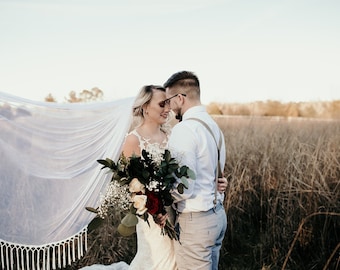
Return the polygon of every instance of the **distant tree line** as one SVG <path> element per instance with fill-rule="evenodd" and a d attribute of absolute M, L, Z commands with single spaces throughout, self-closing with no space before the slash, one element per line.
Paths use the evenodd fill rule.
<path fill-rule="evenodd" d="M 208 113 L 214 115 L 228 115 L 251 116 L 268 116 L 291 117 L 317 118 L 334 119 L 340 119 L 340 100 L 312 102 L 292 102 L 284 103 L 277 101 L 269 100 L 267 101 L 258 101 L 246 103 L 224 103 L 212 102 L 207 105 L 206 106 Z M 65 102 L 71 103 L 92 102 L 102 100 L 104 95 L 103 91 L 96 87 L 95 87 L 90 90 L 83 90 L 78 93 L 75 91 L 71 91 L 64 101 Z M 50 93 L 45 98 L 45 102 L 58 102 L 56 98 Z"/>
<path fill-rule="evenodd" d="M 78 95 L 76 91 L 71 91 L 68 96 L 69 97 L 65 97 L 65 101 L 69 103 L 73 103 L 90 102 L 101 100 L 103 97 L 103 91 L 96 87 L 95 87 L 90 90 L 82 90 Z M 46 103 L 47 102 L 57 102 L 57 100 L 50 92 L 45 98 Z"/>

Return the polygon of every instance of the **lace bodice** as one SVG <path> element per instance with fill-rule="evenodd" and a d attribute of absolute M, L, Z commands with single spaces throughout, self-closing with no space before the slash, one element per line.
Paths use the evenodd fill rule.
<path fill-rule="evenodd" d="M 150 153 L 153 159 L 156 160 L 156 161 L 161 159 L 161 157 L 165 150 L 168 146 L 168 136 L 164 139 L 162 143 L 155 142 L 153 143 L 150 142 L 150 139 L 147 139 L 141 136 L 137 131 L 136 129 L 129 133 L 132 134 L 136 136 L 139 140 L 139 146 L 141 151 L 144 150 L 145 150 Z"/>

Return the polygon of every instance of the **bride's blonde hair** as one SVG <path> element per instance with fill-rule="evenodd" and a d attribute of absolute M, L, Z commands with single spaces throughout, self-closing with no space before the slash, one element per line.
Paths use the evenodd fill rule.
<path fill-rule="evenodd" d="M 154 91 L 159 91 L 166 92 L 165 88 L 159 85 L 144 85 L 140 90 L 135 99 L 135 101 L 133 105 L 133 124 L 131 128 L 132 129 L 135 127 L 142 125 L 144 121 L 144 113 L 143 107 L 150 102 L 153 96 Z M 161 125 L 161 130 L 167 134 L 171 133 L 170 132 L 171 126 L 169 123 L 171 117 L 170 116 L 168 120 L 165 124 Z M 169 115 L 172 116 L 171 112 Z"/>

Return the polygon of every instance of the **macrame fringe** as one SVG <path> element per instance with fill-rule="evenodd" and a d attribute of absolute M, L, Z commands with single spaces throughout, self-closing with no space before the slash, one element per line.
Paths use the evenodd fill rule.
<path fill-rule="evenodd" d="M 77 234 L 65 240 L 58 242 L 39 246 L 29 245 L 23 245 L 10 243 L 0 239 L 0 265 L 1 269 L 6 270 L 46 270 L 61 269 L 81 258 L 87 250 L 87 227 Z"/>

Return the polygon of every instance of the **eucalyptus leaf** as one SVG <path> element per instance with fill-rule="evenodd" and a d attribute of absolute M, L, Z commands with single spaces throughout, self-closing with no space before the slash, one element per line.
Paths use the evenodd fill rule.
<path fill-rule="evenodd" d="M 119 224 L 117 229 L 119 233 L 123 236 L 129 236 L 133 234 L 136 230 L 136 226 L 128 227 L 122 224 Z"/>
<path fill-rule="evenodd" d="M 98 214 L 98 210 L 92 207 L 85 207 L 86 210 L 93 213 Z"/>
<path fill-rule="evenodd" d="M 130 206 L 130 213 L 135 215 L 137 211 L 137 210 L 133 205 L 132 203 Z"/>
<path fill-rule="evenodd" d="M 172 164 L 170 163 L 169 165 L 169 169 L 176 170 L 180 167 L 179 166 L 177 163 Z"/>
<path fill-rule="evenodd" d="M 121 222 L 124 226 L 129 227 L 135 226 L 138 222 L 138 220 L 136 216 L 137 215 L 131 214 L 133 213 L 128 213 L 122 220 Z"/>
<path fill-rule="evenodd" d="M 178 164 L 177 160 L 175 158 L 171 158 L 168 162 L 170 164 L 174 164 L 174 163 Z"/>
<path fill-rule="evenodd" d="M 180 174 L 182 175 L 186 175 L 187 173 L 187 171 L 188 167 L 186 166 L 182 166 L 180 169 Z"/>
<path fill-rule="evenodd" d="M 187 173 L 188 177 L 193 180 L 197 179 L 196 178 L 196 176 L 194 172 L 194 171 L 189 168 L 188 167 Z"/>
<path fill-rule="evenodd" d="M 189 183 L 186 177 L 184 176 L 182 176 L 181 179 L 181 181 L 185 188 L 188 188 L 189 187 Z"/>
<path fill-rule="evenodd" d="M 166 175 L 164 178 L 165 180 L 174 181 L 175 181 L 175 179 L 173 175 L 169 174 L 170 175 Z"/>

